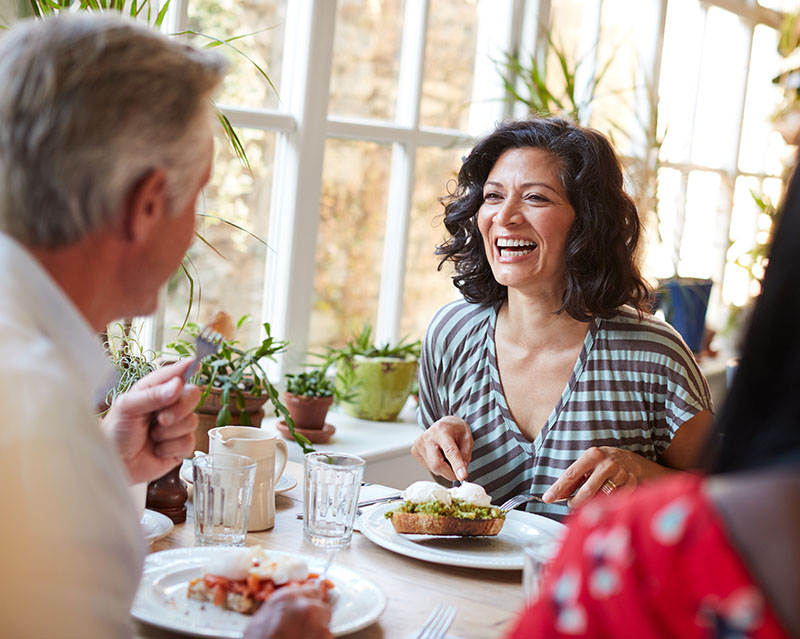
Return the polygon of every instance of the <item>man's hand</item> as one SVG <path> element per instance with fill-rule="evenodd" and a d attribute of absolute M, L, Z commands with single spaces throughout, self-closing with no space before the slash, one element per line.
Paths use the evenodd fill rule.
<path fill-rule="evenodd" d="M 467 467 L 470 461 L 474 442 L 470 428 L 464 420 L 455 416 L 445 416 L 437 421 L 416 439 L 411 449 L 413 456 L 424 466 L 434 473 L 452 481 L 456 479 L 463 481 L 467 479 Z"/>
<path fill-rule="evenodd" d="M 149 374 L 134 384 L 130 390 L 117 398 L 102 423 L 102 428 L 122 458 L 132 483 L 150 481 L 162 476 L 181 462 L 183 458 L 191 455 L 194 447 L 194 433 L 198 420 L 194 410 L 198 403 L 201 393 L 196 386 L 184 384 L 182 376 L 193 360 L 187 360 L 163 367 Z"/>
<path fill-rule="evenodd" d="M 330 605 L 325 601 L 327 597 L 326 589 L 318 585 L 310 585 L 282 587 L 268 598 L 254 615 L 245 632 L 244 639 L 330 639 L 332 635 L 328 628 L 331 617 Z"/>
<path fill-rule="evenodd" d="M 568 503 L 570 507 L 577 507 L 599 491 L 604 482 L 611 481 L 612 491 L 622 488 L 633 489 L 642 481 L 672 471 L 631 451 L 612 447 L 602 447 L 592 447 L 583 452 L 577 460 L 571 464 L 543 495 L 543 499 L 547 502 L 575 495 Z"/>

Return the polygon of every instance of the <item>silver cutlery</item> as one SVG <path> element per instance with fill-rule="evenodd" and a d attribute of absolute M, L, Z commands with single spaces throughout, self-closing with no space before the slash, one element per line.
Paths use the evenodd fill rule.
<path fill-rule="evenodd" d="M 196 355 L 192 363 L 186 370 L 183 376 L 184 381 L 188 381 L 196 372 L 202 359 L 207 356 L 216 353 L 219 349 L 224 337 L 206 325 L 197 336 L 195 342 L 195 347 Z"/>
<path fill-rule="evenodd" d="M 509 499 L 501 505 L 499 507 L 500 510 L 508 512 L 514 509 L 520 505 L 532 501 L 537 501 L 537 502 L 554 504 L 567 502 L 571 497 L 558 499 L 551 502 L 545 502 L 540 496 L 529 494 L 520 494 Z"/>
<path fill-rule="evenodd" d="M 414 634 L 414 639 L 444 639 L 448 630 L 453 623 L 456 613 L 456 607 L 451 605 L 439 604 L 434 609 L 415 636 Z"/>
<path fill-rule="evenodd" d="M 360 515 L 360 509 L 369 506 L 385 502 L 394 501 L 399 499 L 402 497 L 402 493 L 394 493 L 380 497 L 366 500 L 359 502 L 357 506 Z M 303 512 L 299 512 L 295 514 L 297 519 L 302 519 L 304 515 Z"/>

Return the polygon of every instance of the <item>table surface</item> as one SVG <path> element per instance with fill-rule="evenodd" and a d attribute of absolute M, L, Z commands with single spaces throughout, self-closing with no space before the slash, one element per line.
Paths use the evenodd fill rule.
<path fill-rule="evenodd" d="M 462 639 L 487 639 L 503 637 L 522 603 L 521 572 L 454 567 L 417 560 L 384 549 L 374 544 L 357 531 L 349 547 L 338 552 L 335 561 L 344 565 L 376 584 L 388 598 L 387 607 L 376 623 L 348 636 L 359 639 L 410 639 L 436 604 L 445 603 L 457 606 L 459 612 L 447 636 Z M 315 555 L 320 551 L 302 539 L 302 520 L 296 519 L 296 513 L 302 510 L 302 465 L 290 461 L 285 472 L 298 480 L 298 486 L 276 498 L 276 525 L 271 531 L 248 533 L 247 545 L 261 544 L 264 548 Z M 189 516 L 185 524 L 176 525 L 167 536 L 154 542 L 150 547 L 150 552 L 194 546 L 192 504 L 188 502 Z M 135 621 L 135 636 L 140 639 L 173 639 L 180 635 Z"/>

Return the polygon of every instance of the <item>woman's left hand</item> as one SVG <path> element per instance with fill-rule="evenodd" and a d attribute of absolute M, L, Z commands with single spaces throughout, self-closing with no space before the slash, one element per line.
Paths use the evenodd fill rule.
<path fill-rule="evenodd" d="M 575 493 L 568 503 L 569 507 L 576 507 L 600 491 L 602 486 L 606 484 L 606 490 L 612 492 L 622 488 L 631 489 L 635 487 L 643 480 L 670 472 L 669 469 L 630 451 L 613 447 L 604 446 L 590 448 L 583 452 L 579 458 L 565 470 L 556 482 L 544 493 L 543 497 L 546 502 L 568 497 Z"/>

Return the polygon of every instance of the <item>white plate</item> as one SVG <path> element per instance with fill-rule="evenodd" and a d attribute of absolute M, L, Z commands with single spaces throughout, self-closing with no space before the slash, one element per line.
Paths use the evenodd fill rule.
<path fill-rule="evenodd" d="M 284 473 L 279 479 L 275 487 L 275 494 L 281 494 L 294 488 L 298 484 L 297 479 Z M 179 474 L 181 478 L 189 484 L 193 484 L 192 459 L 184 459 Z"/>
<path fill-rule="evenodd" d="M 187 592 L 190 580 L 202 576 L 205 563 L 213 554 L 229 552 L 229 547 L 194 547 L 161 551 L 147 556 L 143 575 L 131 611 L 132 616 L 144 622 L 191 636 L 231 639 L 241 639 L 250 617 L 206 603 L 188 599 Z M 386 597 L 374 584 L 345 567 L 334 563 L 328 571 L 327 578 L 334 583 L 331 631 L 336 636 L 354 632 L 370 625 L 376 621 L 386 607 Z M 306 561 L 310 571 L 322 571 L 325 560 L 295 553 L 267 550 L 270 554 L 296 557 Z"/>
<path fill-rule="evenodd" d="M 168 534 L 173 528 L 173 523 L 171 519 L 165 515 L 154 510 L 146 509 L 143 513 L 140 523 L 142 527 L 144 536 L 147 542 L 150 543 L 155 540 Z"/>
<path fill-rule="evenodd" d="M 384 517 L 384 513 L 398 507 L 398 502 L 373 506 L 364 512 L 360 519 L 361 532 L 374 543 L 394 552 L 425 561 L 457 566 L 505 570 L 521 570 L 523 566 L 523 547 L 529 542 L 540 539 L 558 541 L 566 529 L 564 525 L 543 516 L 523 511 L 511 511 L 506 517 L 506 521 L 498 536 L 472 537 L 442 537 L 426 535 L 401 535 L 396 532 L 390 520 Z"/>

